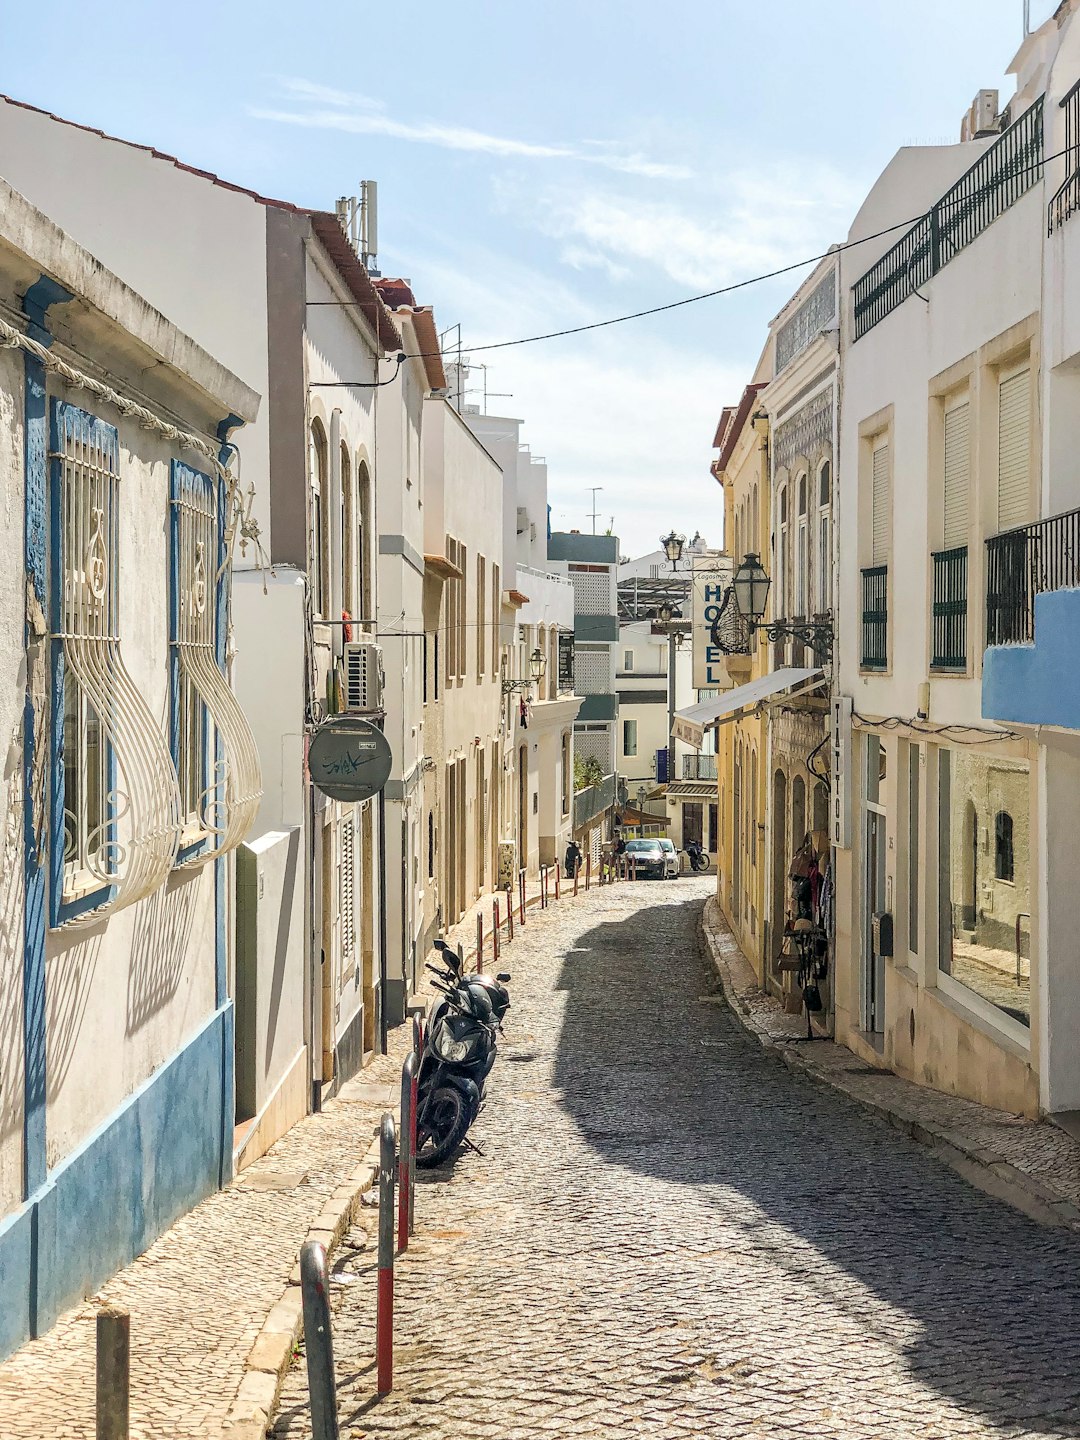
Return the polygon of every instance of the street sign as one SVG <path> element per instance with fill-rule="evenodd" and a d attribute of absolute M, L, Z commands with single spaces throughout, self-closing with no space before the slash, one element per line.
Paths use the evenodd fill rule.
<path fill-rule="evenodd" d="M 332 799 L 347 802 L 364 801 L 379 793 L 384 787 L 391 773 L 392 763 L 391 747 L 385 736 L 373 723 L 358 716 L 345 714 L 332 717 L 324 722 L 312 737 L 308 755 L 309 772 L 316 787 Z"/>
<path fill-rule="evenodd" d="M 733 682 L 728 672 L 724 653 L 712 643 L 714 623 L 720 618 L 722 605 L 733 577 L 733 563 L 730 556 L 717 552 L 709 552 L 695 557 L 692 578 L 692 608 L 693 684 L 698 691 L 731 688 Z"/>

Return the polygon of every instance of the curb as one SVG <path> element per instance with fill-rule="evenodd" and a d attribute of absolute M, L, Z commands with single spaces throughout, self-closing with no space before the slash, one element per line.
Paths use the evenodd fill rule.
<path fill-rule="evenodd" d="M 219 1430 L 220 1440 L 265 1440 L 303 1325 L 298 1255 L 285 1290 L 268 1314 L 246 1360 L 236 1396 Z M 310 1223 L 305 1240 L 323 1243 L 329 1259 L 354 1222 L 364 1196 L 373 1186 L 378 1173 L 379 1140 L 376 1136 L 357 1170 L 325 1200 L 321 1213 Z"/>
<path fill-rule="evenodd" d="M 700 928 L 709 956 L 721 982 L 724 1000 L 746 1030 L 757 1038 L 763 1049 L 790 1068 L 842 1094 L 921 1145 L 975 1187 L 1023 1212 L 1040 1224 L 1080 1231 L 1080 1208 L 1054 1188 L 1023 1172 L 1001 1155 L 969 1139 L 965 1135 L 904 1114 L 884 1099 L 876 1100 L 838 1081 L 837 1077 L 816 1067 L 809 1057 L 795 1047 L 779 1043 L 757 1021 L 739 991 L 719 941 L 726 929 L 715 897 L 709 897 L 701 913 Z M 824 1042 L 836 1046 L 838 1042 L 830 1039 Z"/>

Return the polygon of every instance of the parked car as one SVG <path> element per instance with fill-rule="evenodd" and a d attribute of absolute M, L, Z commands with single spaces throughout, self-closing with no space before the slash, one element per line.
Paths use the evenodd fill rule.
<path fill-rule="evenodd" d="M 665 878 L 677 878 L 680 873 L 680 861 L 678 852 L 672 840 L 662 837 L 658 842 L 665 856 Z"/>
<path fill-rule="evenodd" d="M 627 843 L 624 857 L 630 866 L 632 874 L 636 871 L 637 878 L 649 878 L 664 879 L 667 872 L 667 861 L 659 839 L 631 839 Z"/>

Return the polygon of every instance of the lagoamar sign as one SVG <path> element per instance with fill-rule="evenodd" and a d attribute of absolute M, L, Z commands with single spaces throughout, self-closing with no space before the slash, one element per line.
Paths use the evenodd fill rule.
<path fill-rule="evenodd" d="M 733 683 L 728 673 L 723 651 L 712 644 L 713 625 L 720 619 L 722 607 L 733 579 L 734 567 L 732 556 L 715 552 L 693 557 L 691 614 L 692 624 L 693 684 L 696 690 L 728 689 Z"/>

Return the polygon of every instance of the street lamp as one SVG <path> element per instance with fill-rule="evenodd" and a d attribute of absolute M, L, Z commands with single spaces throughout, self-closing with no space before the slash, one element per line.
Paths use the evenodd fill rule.
<path fill-rule="evenodd" d="M 668 535 L 659 539 L 673 570 L 677 567 L 677 563 L 681 558 L 686 539 L 685 535 L 678 535 L 673 529 Z"/>
<path fill-rule="evenodd" d="M 788 623 L 783 621 L 763 623 L 771 580 L 761 563 L 759 555 L 752 552 L 745 555 L 733 579 L 732 586 L 737 608 L 752 630 L 763 630 L 767 641 L 774 642 L 791 637 L 798 644 L 808 647 L 823 666 L 831 661 L 833 645 L 833 625 L 831 619 L 817 622 Z"/>
<path fill-rule="evenodd" d="M 541 649 L 537 646 L 529 657 L 529 677 L 513 680 L 503 679 L 502 684 L 502 693 L 506 695 L 517 691 L 530 689 L 533 684 L 538 685 L 546 671 L 546 658 Z"/>

